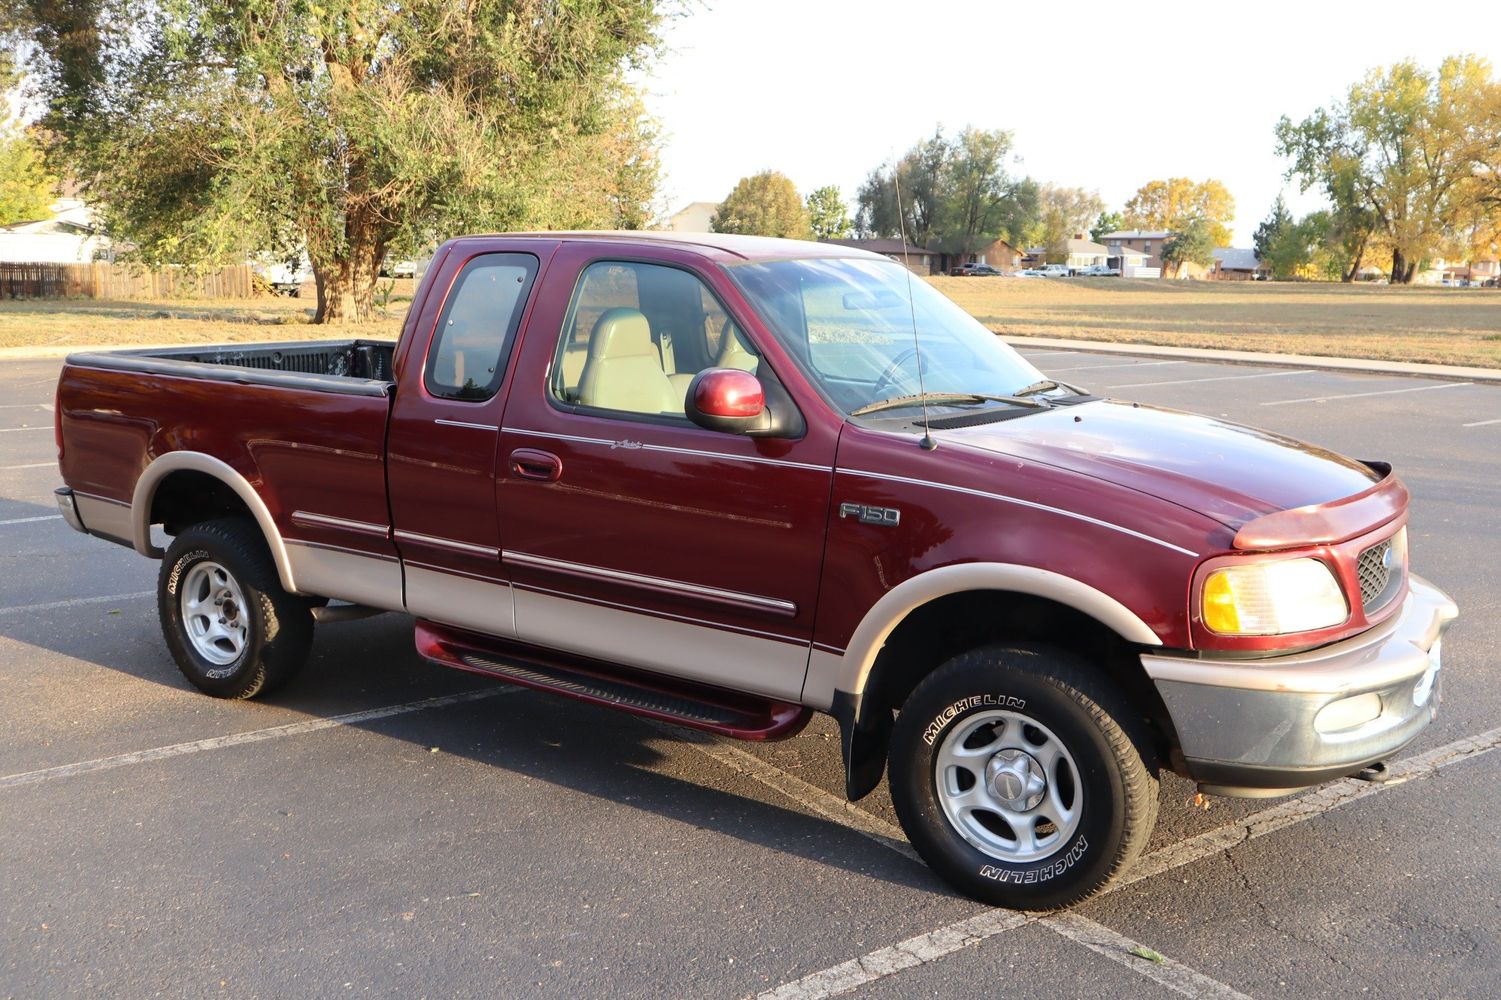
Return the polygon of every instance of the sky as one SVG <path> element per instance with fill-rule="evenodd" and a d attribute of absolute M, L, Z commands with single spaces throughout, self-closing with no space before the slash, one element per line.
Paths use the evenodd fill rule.
<path fill-rule="evenodd" d="M 1179 176 L 1221 179 L 1236 199 L 1235 246 L 1246 246 L 1280 190 L 1299 214 L 1319 206 L 1317 194 L 1301 195 L 1275 151 L 1274 126 L 1283 114 L 1296 120 L 1339 99 L 1369 69 L 1409 58 L 1433 69 L 1445 56 L 1473 52 L 1501 66 L 1501 25 L 1489 14 L 1465 24 L 1454 6 L 1374 2 L 1134 4 L 1069 0 L 1048 2 L 828 0 L 689 0 L 691 12 L 667 25 L 667 51 L 644 81 L 648 107 L 666 129 L 664 203 L 670 213 L 693 201 L 720 201 L 741 177 L 770 168 L 787 174 L 804 194 L 827 183 L 837 185 L 851 207 L 862 179 L 940 125 L 953 132 L 967 125 L 1014 132 L 1014 172 L 1044 181 L 1094 190 L 1116 211 L 1148 180 Z"/>

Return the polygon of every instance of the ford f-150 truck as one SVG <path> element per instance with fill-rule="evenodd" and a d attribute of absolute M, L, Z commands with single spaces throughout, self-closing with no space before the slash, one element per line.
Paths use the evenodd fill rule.
<path fill-rule="evenodd" d="M 900 264 L 858 250 L 792 241 L 645 233 L 502 235 L 453 239 L 435 255 L 396 343 L 360 340 L 74 354 L 61 372 L 56 409 L 63 515 L 73 527 L 161 560 L 158 607 L 165 641 L 186 679 L 212 696 L 249 698 L 287 680 L 306 660 L 315 623 L 385 610 L 413 616 L 419 654 L 433 662 L 745 740 L 789 737 L 817 711 L 838 720 L 848 798 L 860 799 L 887 774 L 901 824 L 928 865 L 964 892 L 1001 906 L 1066 906 L 1102 889 L 1140 853 L 1154 822 L 1164 768 L 1222 795 L 1282 795 L 1380 763 L 1415 738 L 1437 711 L 1441 636 L 1458 612 L 1446 595 L 1408 571 L 1408 492 L 1390 468 L 1219 420 L 1095 395 L 1047 376 Z"/>

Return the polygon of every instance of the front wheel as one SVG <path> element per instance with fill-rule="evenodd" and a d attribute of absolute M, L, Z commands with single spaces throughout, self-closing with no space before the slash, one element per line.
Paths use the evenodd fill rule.
<path fill-rule="evenodd" d="M 185 677 L 203 692 L 219 697 L 245 699 L 267 692 L 291 677 L 307 661 L 314 623 L 308 601 L 284 591 L 262 537 L 253 522 L 235 517 L 196 524 L 178 534 L 164 557 L 158 583 L 159 618 L 167 646 Z"/>
<path fill-rule="evenodd" d="M 1099 892 L 1138 856 L 1155 822 L 1158 792 L 1155 767 L 1140 721 L 1122 694 L 1071 654 L 1046 647 L 988 646 L 956 656 L 924 680 L 903 705 L 892 734 L 890 765 L 892 798 L 905 833 L 930 867 L 961 891 L 984 902 L 1016 909 L 1048 909 L 1070 905 Z"/>

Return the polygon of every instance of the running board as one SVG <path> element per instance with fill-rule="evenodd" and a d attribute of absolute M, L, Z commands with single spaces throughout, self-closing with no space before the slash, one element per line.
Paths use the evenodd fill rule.
<path fill-rule="evenodd" d="M 792 737 L 803 729 L 813 712 L 803 706 L 673 679 L 582 659 L 549 660 L 528 647 L 458 631 L 420 619 L 416 624 L 416 644 L 419 655 L 438 664 L 479 673 L 521 686 L 741 740 L 772 741 Z"/>

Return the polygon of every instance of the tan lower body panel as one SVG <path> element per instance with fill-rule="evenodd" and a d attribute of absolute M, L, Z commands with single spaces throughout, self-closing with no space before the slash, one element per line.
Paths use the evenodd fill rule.
<path fill-rule="evenodd" d="M 522 641 L 698 682 L 792 702 L 799 701 L 808 664 L 808 644 L 735 632 L 716 627 L 653 616 L 637 610 L 603 606 L 517 587 L 515 594 L 517 633 Z"/>
<path fill-rule="evenodd" d="M 133 546 L 134 526 L 131 504 L 112 500 L 74 491 L 74 501 L 80 518 L 86 530 L 91 534 L 106 537 L 127 546 Z"/>
<path fill-rule="evenodd" d="M 516 634 L 513 592 L 511 586 L 498 581 L 488 581 L 416 565 L 409 562 L 406 566 L 406 587 L 407 611 L 417 617 L 490 635 L 514 638 Z"/>
<path fill-rule="evenodd" d="M 400 563 L 393 557 L 385 557 L 305 542 L 286 540 L 285 545 L 296 588 L 301 594 L 323 596 L 392 611 L 404 611 L 402 571 Z"/>

